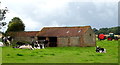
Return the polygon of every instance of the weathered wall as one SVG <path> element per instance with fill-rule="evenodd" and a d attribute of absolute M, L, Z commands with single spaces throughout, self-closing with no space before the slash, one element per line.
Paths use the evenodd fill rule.
<path fill-rule="evenodd" d="M 57 46 L 59 47 L 68 46 L 69 41 L 67 40 L 69 40 L 68 37 L 58 37 L 57 40 Z"/>
<path fill-rule="evenodd" d="M 88 29 L 86 33 L 83 35 L 83 40 L 84 42 L 83 46 L 96 46 L 96 36 L 92 29 Z"/>
<path fill-rule="evenodd" d="M 34 38 L 28 37 L 14 37 L 13 40 L 13 42 L 24 41 L 28 42 L 32 42 L 32 39 Z"/>
<path fill-rule="evenodd" d="M 80 37 L 70 37 L 69 40 L 70 38 L 69 42 L 70 40 L 70 46 L 80 46 Z"/>
<path fill-rule="evenodd" d="M 80 46 L 80 37 L 59 37 L 57 41 L 57 45 L 60 47 L 67 46 Z"/>

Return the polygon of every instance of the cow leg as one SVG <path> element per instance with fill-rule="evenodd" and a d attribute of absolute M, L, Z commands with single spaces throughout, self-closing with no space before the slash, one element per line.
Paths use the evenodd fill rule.
<path fill-rule="evenodd" d="M 7 40 L 8 44 L 9 47 L 10 45 L 11 44 L 9 40 Z"/>
<path fill-rule="evenodd" d="M 42 45 L 42 49 L 44 49 L 44 44 L 40 44 Z"/>
<path fill-rule="evenodd" d="M 42 49 L 42 45 L 40 43 L 39 45 L 39 49 Z"/>
<path fill-rule="evenodd" d="M 103 53 L 106 53 L 106 49 L 104 49 Z"/>
<path fill-rule="evenodd" d="M 98 51 L 101 53 L 102 53 L 102 50 Z"/>
<path fill-rule="evenodd" d="M 31 45 L 30 48 L 31 50 L 35 50 L 34 49 Z"/>

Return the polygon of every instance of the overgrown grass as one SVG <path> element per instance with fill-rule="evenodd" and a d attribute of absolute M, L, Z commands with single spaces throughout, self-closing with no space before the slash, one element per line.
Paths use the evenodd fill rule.
<path fill-rule="evenodd" d="M 118 63 L 118 41 L 109 41 L 106 40 L 102 41 L 97 41 L 97 45 L 103 47 L 107 49 L 107 53 L 96 53 L 95 51 L 95 47 L 48 47 L 44 49 L 29 50 L 27 49 L 16 49 L 9 47 L 3 47 L 2 50 L 3 48 L 2 57 L 2 62 L 5 63 Z"/>

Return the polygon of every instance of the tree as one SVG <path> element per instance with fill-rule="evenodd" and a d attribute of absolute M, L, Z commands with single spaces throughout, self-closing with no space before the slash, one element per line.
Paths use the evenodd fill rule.
<path fill-rule="evenodd" d="M 0 8 L 0 29 L 3 29 L 4 27 L 7 23 L 2 21 L 5 20 L 6 16 L 5 16 L 8 11 L 7 7 L 5 7 L 5 9 Z M 1 6 L 1 1 L 0 4 Z M 2 32 L 1 30 L 0 32 Z"/>
<path fill-rule="evenodd" d="M 98 30 L 95 28 L 93 28 L 93 31 L 96 33 L 94 34 L 98 34 Z"/>
<path fill-rule="evenodd" d="M 96 30 L 98 34 L 102 34 L 101 33 L 105 34 L 109 34 L 111 32 L 115 34 L 116 35 L 120 35 L 120 31 L 119 33 L 120 29 L 120 26 L 116 26 L 118 27 L 105 28 L 101 28 L 97 31 L 94 27 L 93 31 L 96 33 Z"/>
<path fill-rule="evenodd" d="M 108 34 L 109 32 L 109 28 L 100 28 L 98 34 L 104 33 L 102 34 Z"/>
<path fill-rule="evenodd" d="M 117 35 L 120 35 L 120 31 L 119 33 L 120 29 L 120 27 L 119 26 L 117 27 L 113 27 L 109 29 L 109 31 Z"/>
<path fill-rule="evenodd" d="M 15 17 L 9 22 L 7 31 L 5 32 L 11 32 L 24 31 L 25 30 L 25 26 L 21 19 L 19 17 Z"/>

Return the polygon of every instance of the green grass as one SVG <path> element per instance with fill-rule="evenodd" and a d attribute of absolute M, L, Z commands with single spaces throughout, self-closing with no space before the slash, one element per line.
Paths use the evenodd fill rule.
<path fill-rule="evenodd" d="M 107 53 L 96 53 L 95 51 L 95 47 L 48 47 L 44 49 L 29 50 L 27 49 L 16 49 L 9 47 L 3 47 L 2 50 L 2 62 L 5 63 L 118 63 L 118 41 L 109 41 L 105 40 L 103 41 L 97 41 L 97 46 L 99 46 L 103 47 L 107 49 Z"/>
<path fill-rule="evenodd" d="M 2 62 L 2 48 L 0 46 L 0 65 Z"/>

